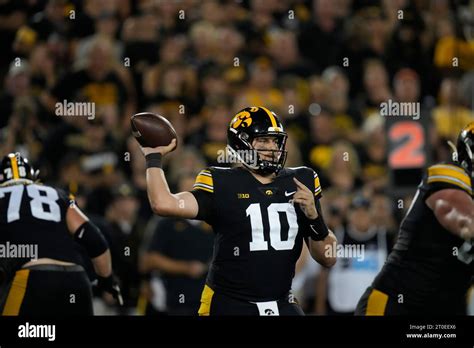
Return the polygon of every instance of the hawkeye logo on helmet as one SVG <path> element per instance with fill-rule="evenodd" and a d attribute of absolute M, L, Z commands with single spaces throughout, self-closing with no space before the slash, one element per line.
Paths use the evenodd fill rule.
<path fill-rule="evenodd" d="M 249 127 L 252 123 L 252 118 L 249 112 L 245 111 L 241 111 L 235 116 L 231 122 L 232 129 L 233 128 L 237 128 L 240 126 L 245 127 Z"/>

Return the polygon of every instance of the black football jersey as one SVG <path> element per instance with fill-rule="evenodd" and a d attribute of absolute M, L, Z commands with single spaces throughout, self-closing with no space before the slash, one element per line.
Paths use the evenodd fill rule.
<path fill-rule="evenodd" d="M 303 239 L 306 235 L 305 223 L 306 219 L 298 204 L 293 205 L 291 200 L 297 188 L 293 178 L 295 177 L 313 191 L 317 201 L 321 196 L 321 188 L 317 174 L 308 167 L 286 168 L 279 172 L 274 181 L 268 184 L 262 184 L 244 167 L 226 168 L 211 167 L 200 172 L 196 180 L 193 192 L 199 204 L 199 212 L 197 218 L 204 220 L 212 226 L 216 235 L 215 239 L 213 260 L 207 278 L 207 284 L 216 291 L 247 301 L 264 301 L 277 300 L 290 291 L 296 262 L 301 252 Z"/>
<path fill-rule="evenodd" d="M 22 185 L 0 187 L 0 240 L 1 250 L 5 255 L 4 261 L 21 260 L 20 264 L 25 263 L 35 257 L 40 258 L 50 258 L 68 262 L 79 263 L 81 259 L 77 252 L 77 246 L 67 228 L 66 219 L 67 210 L 72 201 L 64 191 L 47 186 L 35 184 Z M 35 246 L 37 255 L 31 255 L 35 249 L 31 249 L 27 252 L 27 247 Z M 27 257 L 21 259 L 22 255 Z"/>
<path fill-rule="evenodd" d="M 397 241 L 383 269 L 374 282 L 375 287 L 396 297 L 402 294 L 404 303 L 425 307 L 433 306 L 439 310 L 456 305 L 461 307 L 466 305 L 465 299 L 466 293 L 470 285 L 470 280 L 474 273 L 474 262 L 467 252 L 471 245 L 447 230 L 439 223 L 434 213 L 427 205 L 425 201 L 434 192 L 444 189 L 458 189 L 472 195 L 472 187 L 470 177 L 463 168 L 453 163 L 443 163 L 434 165 L 428 168 L 419 186 L 412 203 L 401 225 Z"/>

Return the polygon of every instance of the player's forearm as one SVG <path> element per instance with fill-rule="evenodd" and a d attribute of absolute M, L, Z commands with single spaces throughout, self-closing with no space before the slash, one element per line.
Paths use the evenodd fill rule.
<path fill-rule="evenodd" d="M 173 213 L 176 209 L 178 205 L 178 199 L 171 193 L 166 180 L 163 170 L 159 168 L 148 168 L 146 172 L 146 176 L 148 197 L 153 212 L 161 216 L 168 216 L 173 215 Z"/>
<path fill-rule="evenodd" d="M 456 189 L 443 189 L 432 194 L 426 199 L 425 203 L 432 211 L 439 223 L 448 231 L 466 240 L 474 239 L 474 226 L 473 222 L 474 218 L 474 204 L 471 195 L 467 192 Z"/>
<path fill-rule="evenodd" d="M 442 226 L 449 231 L 454 234 L 463 238 L 465 238 L 462 232 L 464 228 L 468 228 L 472 223 L 474 216 L 467 211 L 462 211 L 451 205 L 439 201 L 434 210 L 435 215 Z"/>
<path fill-rule="evenodd" d="M 112 270 L 111 255 L 109 249 L 102 254 L 92 259 L 92 261 L 96 274 L 101 277 L 107 277 L 111 275 L 112 274 Z"/>
<path fill-rule="evenodd" d="M 457 210 L 453 208 L 450 212 L 442 217 L 442 225 L 447 229 L 454 234 L 459 235 L 460 233 L 461 228 L 464 227 L 466 219 L 466 215 L 460 214 Z"/>
<path fill-rule="evenodd" d="M 325 267 L 332 267 L 336 262 L 336 253 L 332 251 L 335 249 L 333 245 L 337 244 L 337 239 L 333 232 L 329 230 L 329 233 L 326 238 L 320 241 L 315 241 L 310 238 L 310 251 L 312 258 Z"/>

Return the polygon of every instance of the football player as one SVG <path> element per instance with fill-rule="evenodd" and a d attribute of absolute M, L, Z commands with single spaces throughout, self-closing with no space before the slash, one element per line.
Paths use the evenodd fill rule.
<path fill-rule="evenodd" d="M 301 252 L 304 239 L 314 259 L 327 268 L 336 262 L 335 255 L 327 250 L 335 245 L 337 239 L 324 223 L 320 206 L 321 188 L 317 174 L 308 167 L 284 168 L 287 154 L 285 148 L 287 134 L 277 116 L 265 107 L 247 107 L 234 116 L 228 128 L 228 151 L 240 163 L 232 168 L 210 167 L 201 171 L 197 177 L 192 192 L 170 193 L 161 164 L 161 157 L 171 151 L 176 145 L 176 139 L 168 146 L 142 149 L 147 161 L 147 187 L 150 204 L 154 212 L 159 215 L 204 220 L 212 226 L 215 233 L 214 254 L 201 299 L 199 315 L 303 315 L 302 311 L 291 293 L 291 284 L 295 269 L 295 264 Z"/>
<path fill-rule="evenodd" d="M 401 224 L 397 241 L 383 268 L 359 301 L 355 315 L 466 315 L 466 298 L 471 279 L 474 274 L 474 207 L 472 197 L 472 182 L 474 175 L 473 159 L 474 147 L 474 122 L 463 129 L 459 135 L 452 161 L 431 166 L 427 170 L 404 219 Z"/>
<path fill-rule="evenodd" d="M 82 245 L 90 256 L 97 275 L 99 288 L 119 298 L 120 290 L 112 275 L 111 258 L 108 246 L 100 231 L 76 206 L 73 197 L 69 197 L 61 190 L 40 184 L 36 181 L 37 175 L 26 159 L 18 153 L 4 156 L 0 164 L 0 254 L 0 271 L 3 281 L 0 285 L 0 314 L 11 316 L 30 316 L 51 315 L 64 316 L 93 314 L 91 283 L 81 264 L 81 259 L 76 242 Z"/>

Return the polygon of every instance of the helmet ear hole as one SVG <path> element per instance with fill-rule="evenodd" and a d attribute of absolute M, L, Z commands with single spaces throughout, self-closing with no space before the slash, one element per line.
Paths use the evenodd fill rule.
<path fill-rule="evenodd" d="M 238 146 L 238 150 L 242 150 L 246 149 L 248 150 L 252 148 L 252 145 L 250 140 L 249 142 L 250 136 L 245 132 L 241 132 L 238 136 L 239 141 L 240 139 L 241 146 Z M 235 145 L 239 145 L 238 143 Z"/>

